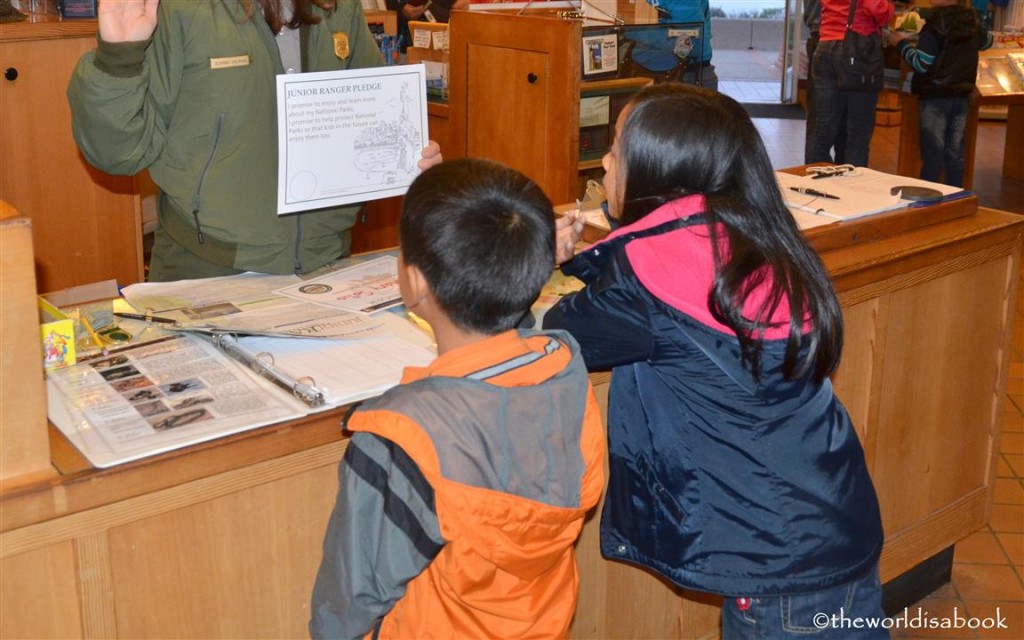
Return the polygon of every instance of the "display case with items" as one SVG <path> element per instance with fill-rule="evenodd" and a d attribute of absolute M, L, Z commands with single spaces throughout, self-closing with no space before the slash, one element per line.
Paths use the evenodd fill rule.
<path fill-rule="evenodd" d="M 1007 26 L 1003 31 L 992 31 L 993 41 L 992 49 L 1011 49 L 1024 48 L 1024 28 Z"/>
<path fill-rule="evenodd" d="M 652 83 L 667 82 L 687 82 L 700 85 L 704 43 L 702 23 L 655 23 L 651 24 L 626 24 L 591 26 L 584 24 L 581 37 L 581 67 L 579 131 L 579 153 L 580 169 L 587 179 L 598 178 L 594 171 L 600 168 L 600 160 L 610 147 L 618 114 L 635 92 Z"/>
<path fill-rule="evenodd" d="M 673 81 L 700 84 L 704 46 L 703 25 L 697 22 L 680 23 L 626 24 L 591 26 L 583 25 L 581 47 L 582 58 L 581 65 L 582 78 L 583 82 L 603 79 L 645 77 L 657 82 Z"/>
<path fill-rule="evenodd" d="M 448 23 L 417 21 L 409 21 L 409 32 L 412 39 L 406 51 L 406 63 L 411 64 L 424 64 L 426 73 L 427 95 L 428 102 L 447 103 L 448 99 Z"/>

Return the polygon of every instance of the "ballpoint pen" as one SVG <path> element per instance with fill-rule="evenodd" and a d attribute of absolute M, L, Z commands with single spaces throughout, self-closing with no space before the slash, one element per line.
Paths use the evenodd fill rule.
<path fill-rule="evenodd" d="M 79 320 L 83 326 L 87 331 L 94 345 L 105 355 L 107 355 L 107 349 L 100 337 L 96 333 L 91 324 L 84 316 Z"/>
<path fill-rule="evenodd" d="M 813 189 L 804 187 L 789 187 L 790 190 L 801 194 L 829 199 L 837 200 L 841 199 L 837 196 L 833 195 Z"/>
<path fill-rule="evenodd" d="M 117 317 L 138 320 L 163 324 L 177 324 L 178 322 L 173 319 L 145 314 L 141 314 L 121 312 L 115 312 L 113 315 Z"/>

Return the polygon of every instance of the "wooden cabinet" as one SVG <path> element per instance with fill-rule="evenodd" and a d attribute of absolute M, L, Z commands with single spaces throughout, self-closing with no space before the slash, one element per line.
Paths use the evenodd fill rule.
<path fill-rule="evenodd" d="M 81 54 L 95 47 L 95 21 L 58 21 L 52 20 L 2 24 L 0 30 L 0 127 L 0 198 L 32 220 L 38 291 L 50 291 L 111 278 L 124 285 L 142 280 L 141 213 L 132 177 L 113 177 L 89 166 L 79 152 L 72 137 L 70 111 L 65 93 L 70 75 Z"/>
<path fill-rule="evenodd" d="M 553 202 L 569 202 L 576 198 L 578 151 L 580 62 L 579 49 L 581 27 L 579 21 L 507 13 L 461 12 L 452 16 L 449 32 L 449 110 L 453 154 L 460 156 L 489 158 L 522 171 L 538 183 Z"/>
<path fill-rule="evenodd" d="M 555 204 L 572 202 L 584 195 L 587 178 L 601 178 L 601 156 L 610 145 L 616 117 L 631 95 L 657 78 L 664 80 L 668 72 L 654 73 L 628 61 L 638 42 L 650 41 L 652 30 L 663 30 L 659 35 L 670 43 L 669 34 L 703 29 L 700 23 L 657 24 L 657 16 L 638 7 L 632 22 L 621 26 L 600 23 L 589 25 L 584 38 L 583 21 L 563 18 L 555 12 L 541 10 L 523 15 L 506 11 L 453 12 L 449 26 L 449 100 L 446 111 L 437 110 L 430 125 L 443 124 L 449 142 L 445 157 L 484 157 L 511 166 L 535 180 Z M 610 38 L 614 47 L 613 65 L 583 65 L 584 40 L 598 47 L 601 38 Z M 585 105 L 588 118 L 581 132 L 581 105 Z"/>

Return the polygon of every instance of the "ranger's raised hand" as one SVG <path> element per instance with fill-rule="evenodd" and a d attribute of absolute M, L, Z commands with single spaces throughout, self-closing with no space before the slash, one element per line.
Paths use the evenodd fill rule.
<path fill-rule="evenodd" d="M 157 21 L 157 12 L 160 0 L 105 0 L 98 5 L 99 34 L 102 40 L 111 43 L 146 41 L 155 31 Z"/>

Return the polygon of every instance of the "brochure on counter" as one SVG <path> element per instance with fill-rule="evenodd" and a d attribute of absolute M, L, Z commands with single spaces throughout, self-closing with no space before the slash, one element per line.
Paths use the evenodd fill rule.
<path fill-rule="evenodd" d="M 357 291 L 367 285 L 366 271 L 372 272 L 371 287 L 383 283 L 394 295 L 382 309 L 397 304 L 397 260 L 389 251 L 342 260 L 309 276 L 256 274 L 251 272 L 237 275 L 184 281 L 134 284 L 121 289 L 125 300 L 144 315 L 172 321 L 174 328 L 203 332 L 231 332 L 252 335 L 284 336 L 310 338 L 357 338 L 392 334 L 396 326 L 386 326 L 387 314 L 370 314 L 338 304 L 324 304 L 330 291 L 343 290 Z"/>

